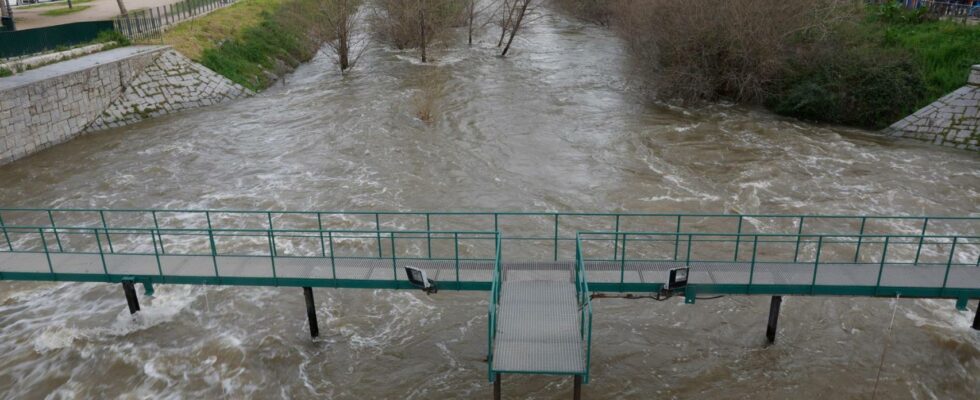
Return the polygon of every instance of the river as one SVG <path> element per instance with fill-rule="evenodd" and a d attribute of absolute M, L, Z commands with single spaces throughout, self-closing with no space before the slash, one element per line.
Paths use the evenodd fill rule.
<path fill-rule="evenodd" d="M 977 155 L 909 141 L 895 141 L 857 130 L 809 124 L 730 104 L 690 109 L 649 102 L 637 93 L 621 41 L 606 30 L 547 12 L 521 32 L 508 58 L 497 58 L 491 32 L 472 48 L 459 45 L 440 50 L 431 66 L 418 63 L 414 54 L 373 46 L 346 77 L 322 54 L 271 89 L 253 98 L 173 115 L 83 137 L 0 167 L 0 205 L 11 207 L 199 208 L 293 210 L 487 210 L 980 215 L 980 159 Z M 0 399 L 52 398 L 465 398 L 490 396 L 485 363 L 487 293 L 443 291 L 434 296 L 408 291 L 316 289 L 321 339 L 309 340 L 300 289 L 277 288 L 161 286 L 135 319 L 129 316 L 119 285 L 10 283 L 0 283 Z M 980 336 L 969 328 L 973 313 L 956 311 L 952 301 L 788 297 L 784 303 L 777 345 L 763 345 L 768 297 L 727 297 L 685 306 L 682 301 L 595 300 L 594 344 L 588 398 L 870 398 L 886 345 L 877 398 L 902 399 L 974 399 L 980 397 Z M 506 377 L 504 394 L 537 399 L 568 398 L 572 380 L 549 377 Z M 441 88 L 430 123 L 417 119 L 422 82 Z"/>

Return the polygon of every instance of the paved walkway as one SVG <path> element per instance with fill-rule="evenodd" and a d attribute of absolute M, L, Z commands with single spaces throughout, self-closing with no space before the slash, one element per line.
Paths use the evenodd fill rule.
<path fill-rule="evenodd" d="M 166 46 L 129 46 L 96 53 L 65 61 L 59 62 L 23 72 L 9 77 L 0 78 L 0 92 L 59 76 L 92 68 L 99 65 L 113 62 L 148 52 L 157 51 Z"/>
<path fill-rule="evenodd" d="M 47 11 L 60 8 L 67 8 L 66 3 L 62 2 L 44 7 L 29 8 L 19 7 L 14 7 L 13 12 L 17 29 L 21 30 L 85 21 L 109 20 L 119 15 L 120 11 L 116 0 L 93 0 L 87 3 L 75 4 L 79 6 L 91 6 L 86 10 L 59 16 L 45 16 L 41 14 Z M 123 0 L 126 7 L 129 11 L 133 11 L 144 8 L 156 7 L 178 2 L 183 0 Z"/>

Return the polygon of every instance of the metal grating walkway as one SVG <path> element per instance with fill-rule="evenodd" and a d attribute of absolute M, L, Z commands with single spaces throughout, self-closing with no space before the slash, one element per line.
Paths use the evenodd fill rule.
<path fill-rule="evenodd" d="M 492 368 L 494 372 L 523 373 L 582 374 L 586 367 L 585 344 L 580 335 L 580 316 L 574 283 L 568 280 L 566 274 L 562 280 L 504 280 L 501 289 L 497 328 L 494 343 L 494 354 Z"/>

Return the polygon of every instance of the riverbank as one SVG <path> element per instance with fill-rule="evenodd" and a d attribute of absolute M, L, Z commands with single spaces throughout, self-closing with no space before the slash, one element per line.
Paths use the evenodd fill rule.
<path fill-rule="evenodd" d="M 760 104 L 779 114 L 811 121 L 824 122 L 880 130 L 966 84 L 972 65 L 980 61 L 980 26 L 935 19 L 923 12 L 906 10 L 895 3 L 867 6 L 860 2 L 827 0 L 813 1 L 731 1 L 712 8 L 689 7 L 664 0 L 649 0 L 640 2 L 575 0 L 554 0 L 561 8 L 581 18 L 609 26 L 630 44 L 629 51 L 636 62 L 638 79 L 650 82 L 648 91 L 658 97 L 689 102 L 728 100 L 749 104 Z"/>
<path fill-rule="evenodd" d="M 278 79 L 315 55 L 324 40 L 321 36 L 310 34 L 324 8 L 315 6 L 320 0 L 242 0 L 235 4 L 207 15 L 178 25 L 163 35 L 163 42 L 172 46 L 182 54 L 233 81 L 252 90 L 258 91 L 268 87 Z M 300 9 L 308 18 L 297 18 Z"/>

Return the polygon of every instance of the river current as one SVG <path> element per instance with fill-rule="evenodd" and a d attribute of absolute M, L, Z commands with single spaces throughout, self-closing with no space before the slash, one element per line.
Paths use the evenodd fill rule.
<path fill-rule="evenodd" d="M 486 210 L 980 215 L 980 159 L 977 155 L 909 141 L 894 141 L 859 130 L 810 124 L 728 104 L 694 109 L 651 103 L 637 95 L 622 42 L 607 30 L 546 12 L 519 35 L 508 58 L 497 58 L 491 33 L 472 47 L 457 45 L 437 51 L 435 63 L 421 65 L 413 53 L 372 46 L 345 77 L 323 53 L 269 90 L 249 99 L 157 118 L 134 125 L 85 136 L 0 168 L 0 206 L 11 207 L 195 208 L 283 210 Z M 410 291 L 316 289 L 321 339 L 309 340 L 301 290 L 294 288 L 160 286 L 135 319 L 129 315 L 119 285 L 66 283 L 50 284 L 0 282 L 0 398 L 250 398 L 421 399 L 482 397 L 491 395 L 485 369 L 487 293 L 443 291 L 433 297 Z M 883 354 L 878 399 L 980 399 L 980 336 L 969 328 L 973 313 L 957 311 L 952 301 L 786 297 L 776 346 L 763 345 L 769 298 L 741 296 L 684 305 L 681 299 L 659 302 L 618 299 L 596 299 L 591 380 L 584 390 L 586 398 L 870 398 Z M 569 397 L 571 379 L 507 376 L 504 395 L 540 399 Z M 417 119 L 424 92 L 437 92 L 431 123 Z"/>

